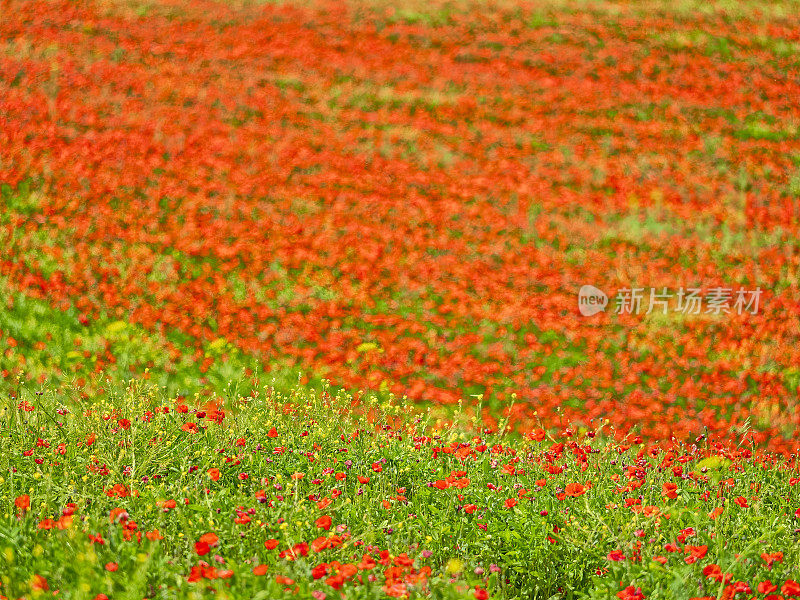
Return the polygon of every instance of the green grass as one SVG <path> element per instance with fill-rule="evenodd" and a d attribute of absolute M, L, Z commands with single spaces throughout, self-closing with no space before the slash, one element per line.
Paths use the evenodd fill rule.
<path fill-rule="evenodd" d="M 439 422 L 429 413 L 415 414 L 402 402 L 362 398 L 353 413 L 353 397 L 299 387 L 284 395 L 267 386 L 218 400 L 216 418 L 211 406 L 177 400 L 151 384 L 132 380 L 86 399 L 75 389 L 41 392 L 24 386 L 13 399 L 5 396 L 0 421 L 0 591 L 9 598 L 43 596 L 31 588 L 38 575 L 63 598 L 200 598 L 212 593 L 221 598 L 312 597 L 337 597 L 336 584 L 346 598 L 381 598 L 413 571 L 426 573 L 425 583 L 403 584 L 410 597 L 474 598 L 476 586 L 499 598 L 612 598 L 628 584 L 643 590 L 649 598 L 687 599 L 696 595 L 698 582 L 716 598 L 717 584 L 701 573 L 711 563 L 754 587 L 767 576 L 781 585 L 799 559 L 794 514 L 798 504 L 796 470 L 788 462 L 758 464 L 746 452 L 716 453 L 707 447 L 649 451 L 635 440 L 623 446 L 607 441 L 602 430 L 535 440 L 486 431 L 460 412 L 452 422 Z M 359 564 L 367 553 L 379 560 L 384 550 L 395 565 L 407 554 L 410 566 L 398 574 L 382 564 L 341 581 L 328 579 L 341 564 Z M 334 535 L 341 545 L 289 561 L 280 551 Z M 207 554 L 194 544 L 207 532 L 219 538 Z M 783 559 L 767 571 L 760 553 L 781 551 Z M 192 572 L 201 573 L 202 560 L 215 569 L 216 577 L 190 581 Z M 315 580 L 311 570 L 321 564 L 334 565 L 327 575 Z M 697 563 L 685 562 L 693 546 L 705 553 Z M 315 524 L 324 515 L 333 519 L 329 532 Z M 665 483 L 674 484 L 675 498 L 665 498 Z M 264 548 L 269 539 L 278 540 L 276 550 Z M 627 558 L 618 561 L 607 558 L 614 551 Z M 73 518 L 59 520 L 67 506 Z M 265 576 L 252 571 L 266 564 Z"/>

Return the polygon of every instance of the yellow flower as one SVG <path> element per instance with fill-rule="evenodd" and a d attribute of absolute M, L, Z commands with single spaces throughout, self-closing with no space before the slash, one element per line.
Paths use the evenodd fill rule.
<path fill-rule="evenodd" d="M 463 570 L 463 563 L 461 560 L 454 558 L 449 559 L 446 565 L 446 572 L 452 574 L 460 572 Z"/>

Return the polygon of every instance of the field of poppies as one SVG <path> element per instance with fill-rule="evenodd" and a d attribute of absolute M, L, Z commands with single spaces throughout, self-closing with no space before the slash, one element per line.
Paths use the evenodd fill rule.
<path fill-rule="evenodd" d="M 0 18 L 0 598 L 306 598 L 781 599 L 800 598 L 800 240 L 800 8 L 794 0 L 590 2 L 478 0 L 5 0 Z"/>

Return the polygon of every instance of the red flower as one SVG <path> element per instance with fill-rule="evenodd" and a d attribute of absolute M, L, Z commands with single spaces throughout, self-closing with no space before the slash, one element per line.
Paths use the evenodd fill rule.
<path fill-rule="evenodd" d="M 312 569 L 312 576 L 315 580 L 319 579 L 323 577 L 328 573 L 330 569 L 329 565 L 325 563 L 321 563 Z"/>
<path fill-rule="evenodd" d="M 800 597 L 800 584 L 793 580 L 788 580 L 781 586 L 781 591 L 784 595 L 796 597 Z"/>
<path fill-rule="evenodd" d="M 326 579 L 326 583 L 332 587 L 337 590 L 341 588 L 345 582 L 345 578 L 340 574 L 334 574 Z"/>
<path fill-rule="evenodd" d="M 567 496 L 574 497 L 578 497 L 586 492 L 586 487 L 579 483 L 571 483 L 566 486 L 565 493 Z"/>
<path fill-rule="evenodd" d="M 192 422 L 187 422 L 181 427 L 182 431 L 184 431 L 193 434 L 199 433 L 198 425 L 196 423 Z"/>
<path fill-rule="evenodd" d="M 617 593 L 617 597 L 621 600 L 643 600 L 645 597 L 641 589 L 633 587 L 632 585 L 625 588 Z"/>
<path fill-rule="evenodd" d="M 199 541 L 195 543 L 195 551 L 198 555 L 203 556 L 207 554 L 210 550 L 209 543 Z"/>
<path fill-rule="evenodd" d="M 757 585 L 757 591 L 762 594 L 768 594 L 778 589 L 778 586 L 774 584 L 769 580 L 765 580 Z"/>
<path fill-rule="evenodd" d="M 716 564 L 710 564 L 703 568 L 702 572 L 705 577 L 720 582 L 723 578 L 723 574 L 720 566 Z"/>
<path fill-rule="evenodd" d="M 704 557 L 707 553 L 708 548 L 707 545 L 695 546 L 687 545 L 683 551 L 690 555 L 683 560 L 688 564 L 691 564 Z"/>
<path fill-rule="evenodd" d="M 315 522 L 315 526 L 325 530 L 329 530 L 332 524 L 332 520 L 330 516 L 325 515 L 318 518 Z"/>
<path fill-rule="evenodd" d="M 370 570 L 374 568 L 377 564 L 372 557 L 368 554 L 364 554 L 361 561 L 357 565 L 358 570 Z"/>
<path fill-rule="evenodd" d="M 47 580 L 42 576 L 37 574 L 34 575 L 32 580 L 31 585 L 32 590 L 47 591 L 49 590 L 49 586 Z"/>
<path fill-rule="evenodd" d="M 528 439 L 535 441 L 540 441 L 544 439 L 545 435 L 545 430 L 538 428 L 527 434 Z"/>
<path fill-rule="evenodd" d="M 670 499 L 677 499 L 677 484 L 670 482 L 665 482 L 662 487 L 662 495 Z"/>
<path fill-rule="evenodd" d="M 623 552 L 619 550 L 612 550 L 607 556 L 608 560 L 617 562 L 625 560 L 625 556 Z"/>
<path fill-rule="evenodd" d="M 30 499 L 29 495 L 25 494 L 16 497 L 15 501 L 15 505 L 19 510 L 24 512 L 28 510 L 30 506 Z"/>
<path fill-rule="evenodd" d="M 509 509 L 512 508 L 518 504 L 518 500 L 516 499 L 510 498 L 505 500 L 505 507 Z"/>

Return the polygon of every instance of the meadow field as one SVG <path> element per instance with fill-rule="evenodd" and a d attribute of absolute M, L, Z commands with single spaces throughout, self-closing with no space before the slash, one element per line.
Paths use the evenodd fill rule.
<path fill-rule="evenodd" d="M 800 1 L 767 1 L 361 0 L 6 0 L 0 4 L 0 600 L 63 598 L 79 600 L 337 598 L 787 600 L 800 597 L 800 240 Z"/>

